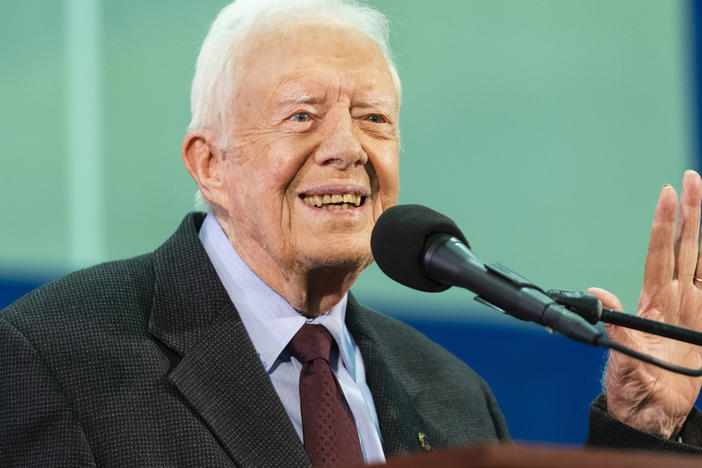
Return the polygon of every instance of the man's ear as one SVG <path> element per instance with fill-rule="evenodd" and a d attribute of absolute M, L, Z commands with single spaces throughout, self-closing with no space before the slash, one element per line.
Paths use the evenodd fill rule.
<path fill-rule="evenodd" d="M 221 174 L 221 154 L 222 150 L 218 149 L 216 135 L 212 132 L 205 130 L 190 131 L 185 137 L 182 146 L 182 157 L 187 170 L 195 181 L 204 197 L 211 203 L 221 206 L 223 192 L 224 180 Z"/>

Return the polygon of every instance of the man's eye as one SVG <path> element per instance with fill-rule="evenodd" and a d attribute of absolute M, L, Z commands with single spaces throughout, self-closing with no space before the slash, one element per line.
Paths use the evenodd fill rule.
<path fill-rule="evenodd" d="M 290 117 L 290 120 L 298 122 L 307 122 L 311 120 L 311 116 L 306 112 L 297 112 Z"/>
<path fill-rule="evenodd" d="M 373 114 L 366 117 L 366 120 L 369 121 L 376 123 L 385 123 L 386 121 L 384 117 L 380 115 L 376 114 Z"/>

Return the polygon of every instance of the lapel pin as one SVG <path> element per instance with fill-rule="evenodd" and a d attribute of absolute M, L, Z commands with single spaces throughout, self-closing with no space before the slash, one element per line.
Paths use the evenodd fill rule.
<path fill-rule="evenodd" d="M 428 452 L 432 450 L 432 449 L 431 445 L 427 442 L 426 437 L 426 435 L 422 432 L 420 432 L 417 434 L 420 445 L 421 446 L 423 450 Z"/>

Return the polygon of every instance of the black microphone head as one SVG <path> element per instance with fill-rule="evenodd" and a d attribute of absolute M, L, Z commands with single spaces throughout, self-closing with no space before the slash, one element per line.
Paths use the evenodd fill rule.
<path fill-rule="evenodd" d="M 429 292 L 439 292 L 447 289 L 451 286 L 432 281 L 426 274 L 424 267 L 424 255 L 428 246 L 427 240 L 433 235 L 446 234 L 454 236 L 469 245 L 462 232 L 451 219 L 425 206 L 413 204 L 394 206 L 382 213 L 376 223 L 371 235 L 371 247 L 374 258 L 381 270 L 392 279 L 411 288 Z"/>

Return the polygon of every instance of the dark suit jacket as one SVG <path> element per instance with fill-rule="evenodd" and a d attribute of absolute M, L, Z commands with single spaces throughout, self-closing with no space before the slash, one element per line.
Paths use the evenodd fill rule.
<path fill-rule="evenodd" d="M 310 466 L 306 454 L 266 374 L 241 321 L 197 237 L 203 216 L 189 214 L 174 235 L 153 253 L 123 261 L 108 263 L 76 272 L 30 293 L 0 313 L 0 466 L 235 466 L 260 467 Z M 412 328 L 360 306 L 351 296 L 346 315 L 347 326 L 361 349 L 378 416 L 387 458 L 422 450 L 418 435 L 422 431 L 431 447 L 442 448 L 508 438 L 504 420 L 486 383 L 462 362 Z"/>

